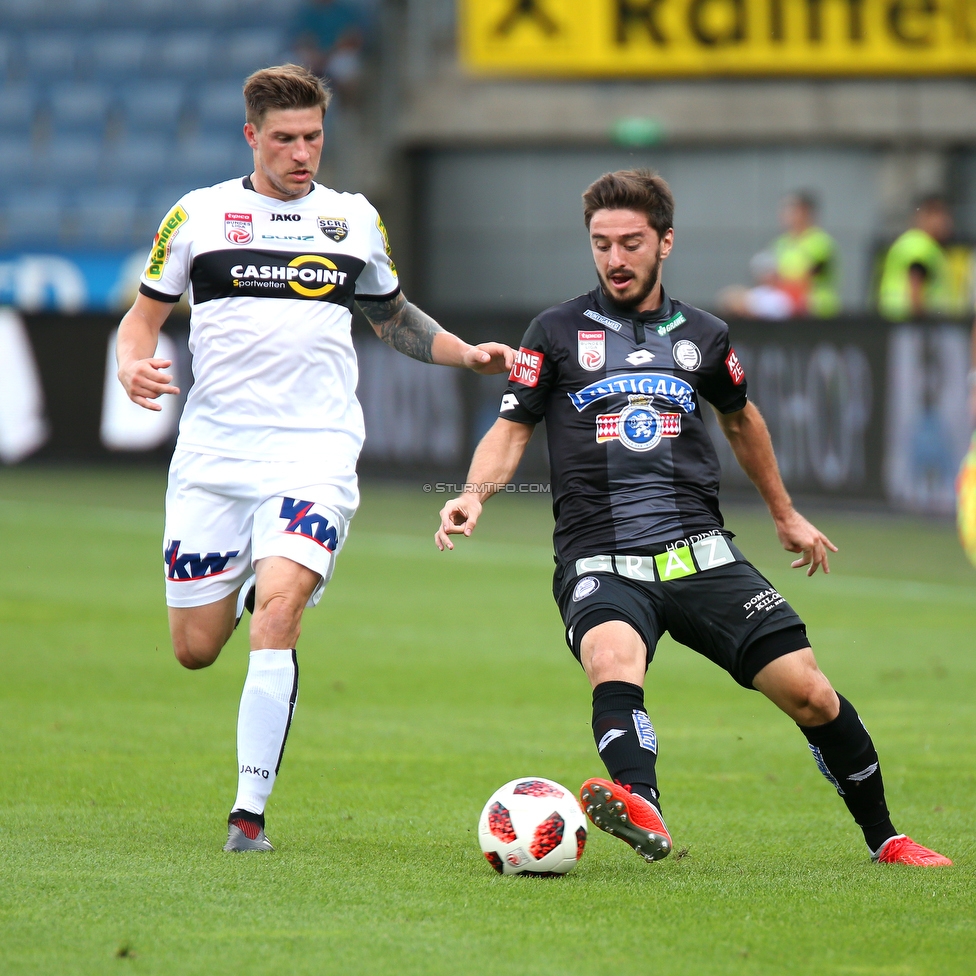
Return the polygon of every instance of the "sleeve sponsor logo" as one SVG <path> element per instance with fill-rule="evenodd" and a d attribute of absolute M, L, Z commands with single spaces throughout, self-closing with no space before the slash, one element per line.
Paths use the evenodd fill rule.
<path fill-rule="evenodd" d="M 248 213 L 232 213 L 225 213 L 224 226 L 224 236 L 227 241 L 236 245 L 245 245 L 251 243 L 254 237 L 252 215 Z"/>
<path fill-rule="evenodd" d="M 397 278 L 397 271 L 392 255 L 388 232 L 381 217 L 377 215 L 376 225 L 383 239 L 385 252 L 388 260 L 391 272 Z"/>
<path fill-rule="evenodd" d="M 520 383 L 527 387 L 536 387 L 539 381 L 544 360 L 544 354 L 520 346 L 516 354 L 515 361 L 508 380 Z"/>
<path fill-rule="evenodd" d="M 318 227 L 325 236 L 334 242 L 339 243 L 347 237 L 349 232 L 348 227 L 348 221 L 344 218 L 338 218 L 319 216 L 317 219 Z"/>
<path fill-rule="evenodd" d="M 588 371 L 595 371 L 603 367 L 606 361 L 605 348 L 605 331 L 578 331 L 578 361 L 581 367 Z"/>
<path fill-rule="evenodd" d="M 730 349 L 729 353 L 725 360 L 728 372 L 734 384 L 739 386 L 745 379 L 744 371 L 735 353 L 734 349 Z"/>
<path fill-rule="evenodd" d="M 520 405 L 516 396 L 511 393 L 505 393 L 502 398 L 500 408 L 500 412 L 507 412 L 515 409 Z"/>
<path fill-rule="evenodd" d="M 181 227 L 188 219 L 188 214 L 181 206 L 177 205 L 167 215 L 161 223 L 155 237 L 148 265 L 145 274 L 148 279 L 157 281 L 161 279 L 165 265 L 170 253 L 172 242 Z"/>
<path fill-rule="evenodd" d="M 683 379 L 663 373 L 634 373 L 614 376 L 592 383 L 575 393 L 568 394 L 574 406 L 580 412 L 592 403 L 607 397 L 622 394 L 637 394 L 651 398 L 659 398 L 669 404 L 678 407 L 686 413 L 692 413 L 696 409 L 693 387 Z"/>

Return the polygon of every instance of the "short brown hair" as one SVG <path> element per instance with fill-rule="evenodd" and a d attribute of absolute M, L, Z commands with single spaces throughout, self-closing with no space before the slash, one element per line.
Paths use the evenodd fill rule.
<path fill-rule="evenodd" d="M 605 173 L 590 185 L 583 194 L 583 208 L 585 224 L 588 230 L 593 215 L 596 211 L 604 209 L 626 209 L 644 213 L 647 217 L 649 225 L 654 228 L 661 238 L 673 226 L 674 200 L 667 182 L 660 176 L 650 170 L 638 169 Z"/>
<path fill-rule="evenodd" d="M 331 93 L 322 80 L 302 66 L 290 64 L 257 70 L 246 79 L 243 90 L 245 103 L 246 121 L 259 128 L 268 110 L 320 108 L 324 116 L 331 99 Z"/>

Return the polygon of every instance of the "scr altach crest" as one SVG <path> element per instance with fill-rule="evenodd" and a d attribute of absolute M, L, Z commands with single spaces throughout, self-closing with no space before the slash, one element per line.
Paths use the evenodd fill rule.
<path fill-rule="evenodd" d="M 344 218 L 338 218 L 319 216 L 317 221 L 319 228 L 326 237 L 338 244 L 347 237 L 349 232 L 347 220 Z"/>
<path fill-rule="evenodd" d="M 231 213 L 225 213 L 224 228 L 225 237 L 231 244 L 242 245 L 250 244 L 253 239 L 253 228 L 252 215 L 248 213 Z"/>
<path fill-rule="evenodd" d="M 664 437 L 672 438 L 681 435 L 681 413 L 661 412 L 653 408 L 651 397 L 639 394 L 628 396 L 629 404 L 620 413 L 597 415 L 597 443 L 618 440 L 628 449 L 637 452 L 649 451 L 656 447 Z"/>

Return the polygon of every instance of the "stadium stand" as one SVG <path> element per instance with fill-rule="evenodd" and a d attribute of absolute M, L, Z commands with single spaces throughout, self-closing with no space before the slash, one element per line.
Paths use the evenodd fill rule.
<path fill-rule="evenodd" d="M 198 0 L 190 5 L 181 0 L 0 0 L 0 246 L 4 251 L 85 246 L 118 251 L 142 247 L 164 213 L 184 191 L 232 177 L 250 169 L 250 153 L 242 137 L 243 111 L 240 86 L 246 73 L 287 58 L 288 26 L 299 0 Z"/>

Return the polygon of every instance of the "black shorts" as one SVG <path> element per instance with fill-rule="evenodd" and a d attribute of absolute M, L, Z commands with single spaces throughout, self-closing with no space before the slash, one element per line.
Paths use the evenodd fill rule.
<path fill-rule="evenodd" d="M 566 629 L 567 644 L 579 660 L 581 639 L 588 630 L 611 619 L 627 622 L 641 635 L 647 649 L 647 665 L 652 660 L 658 640 L 664 632 L 724 668 L 740 685 L 752 689 L 754 676 L 774 659 L 809 645 L 803 621 L 779 593 L 730 543 L 736 562 L 667 581 L 636 579 L 610 572 L 577 572 L 571 564 L 563 575 L 558 569 L 554 578 L 554 592 Z"/>

